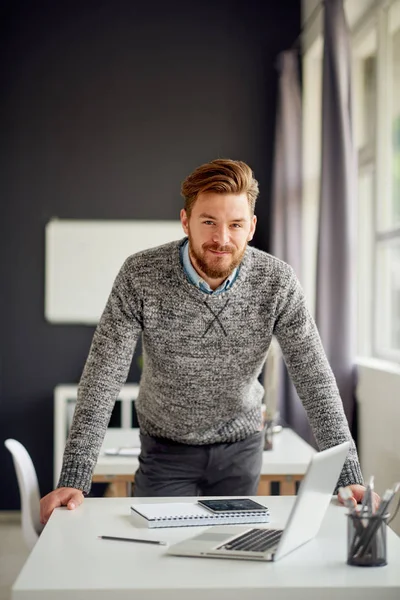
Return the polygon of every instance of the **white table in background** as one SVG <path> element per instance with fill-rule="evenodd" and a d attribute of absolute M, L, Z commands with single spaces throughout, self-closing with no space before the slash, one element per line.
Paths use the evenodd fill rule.
<path fill-rule="evenodd" d="M 133 404 L 139 393 L 139 384 L 125 384 L 119 393 L 118 400 L 121 404 L 121 428 L 108 428 L 105 438 L 94 472 L 93 482 L 101 482 L 112 483 L 112 494 L 119 496 L 129 494 L 134 478 L 134 474 L 138 467 L 138 461 L 137 457 L 108 456 L 104 454 L 105 449 L 120 446 L 140 446 L 138 429 L 130 428 L 132 418 Z M 260 483 L 258 491 L 258 495 L 269 495 L 271 491 L 271 482 L 280 482 L 280 495 L 290 495 L 295 494 L 297 482 L 302 479 L 314 449 L 310 446 L 289 428 L 285 428 L 281 433 L 273 435 L 274 445 L 273 450 L 264 453 Z M 62 464 L 64 449 L 76 402 L 78 386 L 74 384 L 59 384 L 54 391 L 54 486 L 57 485 Z"/>
<path fill-rule="evenodd" d="M 68 435 L 71 426 L 77 398 L 78 388 L 77 384 L 60 384 L 55 387 L 54 392 L 54 445 L 53 468 L 54 487 L 58 486 L 57 485 L 62 465 L 64 450 Z M 120 424 L 122 428 L 130 428 L 132 423 L 133 405 L 138 396 L 139 390 L 139 384 L 125 384 L 120 391 L 116 402 L 120 404 L 120 411 L 121 415 Z"/>
<path fill-rule="evenodd" d="M 263 453 L 263 460 L 258 495 L 269 495 L 271 482 L 280 482 L 280 495 L 294 495 L 296 491 L 296 483 L 302 479 L 312 455 L 316 451 L 290 428 L 284 428 L 282 431 L 273 435 L 273 449 Z M 93 481 L 113 483 L 116 495 L 121 496 L 126 494 L 134 480 L 134 474 L 139 465 L 138 458 L 134 456 L 109 456 L 104 453 L 106 449 L 122 447 L 140 447 L 139 429 L 130 429 L 108 428 L 94 472 Z"/>
<path fill-rule="evenodd" d="M 349 600 L 398 600 L 400 596 L 400 539 L 392 531 L 388 531 L 388 565 L 384 567 L 366 568 L 347 566 L 346 561 L 346 510 L 333 500 L 316 538 L 275 563 L 203 558 L 175 557 L 166 555 L 164 546 L 100 540 L 99 535 L 140 537 L 172 543 L 192 536 L 206 529 L 201 527 L 166 528 L 149 530 L 146 526 L 134 526 L 130 516 L 130 505 L 145 502 L 194 502 L 194 498 L 156 499 L 99 498 L 87 499 L 76 511 L 56 508 L 13 587 L 11 600 L 164 600 Z M 269 507 L 271 512 L 271 526 L 284 527 L 295 497 L 272 496 L 256 498 Z"/>

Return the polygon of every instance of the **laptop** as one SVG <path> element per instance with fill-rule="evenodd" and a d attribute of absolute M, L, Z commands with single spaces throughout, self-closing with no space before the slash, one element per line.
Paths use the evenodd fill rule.
<path fill-rule="evenodd" d="M 229 558 L 268 561 L 276 561 L 299 547 L 315 537 L 318 532 L 330 502 L 350 446 L 350 442 L 345 442 L 334 447 L 314 454 L 309 464 L 305 476 L 300 485 L 299 491 L 285 527 L 281 529 L 241 526 L 214 526 L 194 537 L 170 546 L 166 553 L 172 555 L 217 558 Z"/>

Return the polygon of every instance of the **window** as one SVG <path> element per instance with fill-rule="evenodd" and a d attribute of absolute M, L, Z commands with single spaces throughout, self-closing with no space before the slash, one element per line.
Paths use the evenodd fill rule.
<path fill-rule="evenodd" d="M 353 114 L 355 142 L 358 156 L 358 196 L 357 201 L 358 227 L 356 264 L 357 312 L 355 319 L 357 326 L 357 354 L 400 362 L 400 0 L 384 0 L 361 3 L 356 0 L 347 0 L 345 7 L 352 34 L 353 62 Z M 312 312 L 314 308 L 320 176 L 320 164 L 322 52 L 323 41 L 321 36 L 314 38 L 310 32 L 303 59 L 303 251 L 303 284 Z"/>
<path fill-rule="evenodd" d="M 354 94 L 355 136 L 358 153 L 358 242 L 357 273 L 358 301 L 357 305 L 358 343 L 358 353 L 393 360 L 400 360 L 400 0 L 395 1 L 388 6 L 375 8 L 368 23 L 353 36 L 354 64 Z"/>
<path fill-rule="evenodd" d="M 383 193 L 381 202 L 377 202 L 376 261 L 376 294 L 377 302 L 376 327 L 376 348 L 378 353 L 391 357 L 400 357 L 400 2 L 396 1 L 388 11 L 382 11 L 382 84 L 384 81 L 380 105 L 382 124 L 381 152 L 382 156 L 382 187 Z"/>
<path fill-rule="evenodd" d="M 377 128 L 376 117 L 377 95 L 377 39 L 376 22 L 370 21 L 365 29 L 356 36 L 353 42 L 353 76 L 354 104 L 353 108 L 355 143 L 358 155 L 358 184 L 357 221 L 358 225 L 357 240 L 357 312 L 356 316 L 357 328 L 357 350 L 359 354 L 369 355 L 373 354 L 372 348 L 373 296 L 374 253 L 373 248 L 374 243 L 373 210 L 375 203 L 376 173 L 376 134 Z"/>

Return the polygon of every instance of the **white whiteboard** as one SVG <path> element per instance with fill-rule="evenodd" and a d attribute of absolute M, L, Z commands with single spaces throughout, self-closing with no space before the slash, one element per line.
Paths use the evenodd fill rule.
<path fill-rule="evenodd" d="M 184 235 L 180 221 L 97 221 L 65 220 L 53 219 L 46 225 L 45 240 L 45 316 L 48 321 L 54 323 L 86 324 L 92 325 L 97 323 L 103 311 L 114 280 L 123 263 L 128 256 L 142 250 L 182 238 Z"/>

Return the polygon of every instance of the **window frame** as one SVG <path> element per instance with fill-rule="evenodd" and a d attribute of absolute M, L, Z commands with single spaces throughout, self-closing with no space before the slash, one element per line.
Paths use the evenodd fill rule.
<path fill-rule="evenodd" d="M 382 340 L 382 332 L 385 328 L 386 307 L 389 302 L 388 297 L 390 290 L 382 289 L 379 285 L 382 274 L 378 267 L 383 247 L 400 240 L 400 226 L 391 227 L 382 225 L 382 204 L 387 212 L 391 204 L 391 182 L 390 178 L 391 152 L 390 140 L 391 128 L 391 75 L 389 15 L 393 6 L 397 4 L 400 11 L 400 0 L 394 0 L 374 7 L 367 13 L 360 24 L 352 33 L 353 65 L 353 80 L 355 87 L 360 86 L 360 79 L 357 70 L 362 54 L 362 47 L 369 35 L 376 29 L 376 74 L 375 139 L 373 145 L 367 145 L 358 149 L 358 181 L 371 169 L 375 174 L 375 184 L 370 206 L 363 206 L 364 214 L 361 209 L 359 198 L 357 200 L 357 209 L 359 220 L 359 234 L 357 244 L 358 255 L 357 260 L 357 294 L 359 298 L 357 308 L 357 353 L 400 363 L 400 348 L 394 349 L 387 346 Z M 357 88 L 353 102 L 353 115 L 357 114 Z M 370 250 L 365 253 L 370 236 Z"/>

